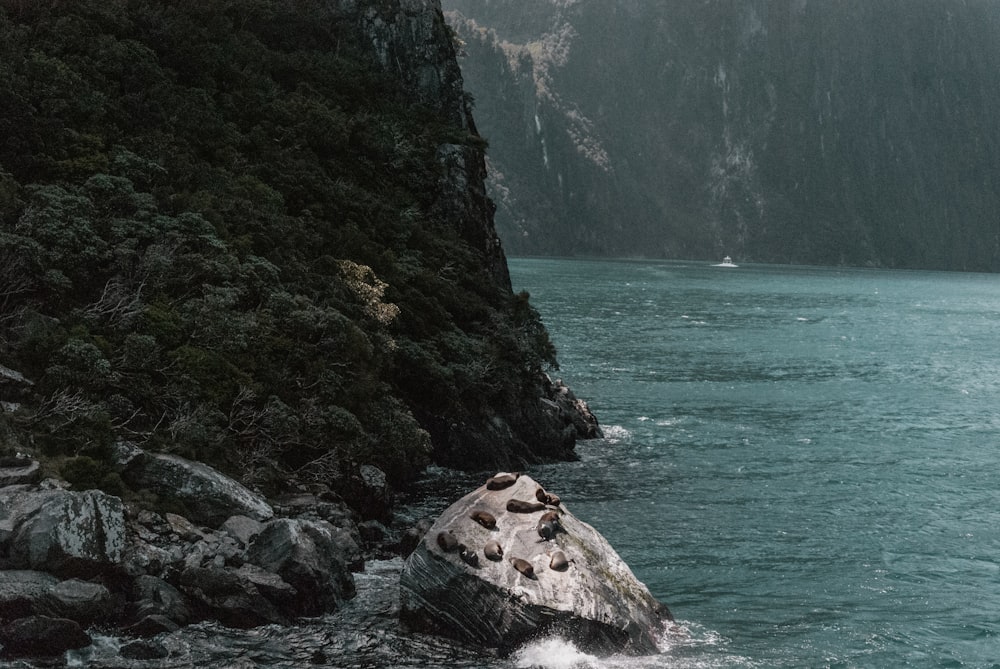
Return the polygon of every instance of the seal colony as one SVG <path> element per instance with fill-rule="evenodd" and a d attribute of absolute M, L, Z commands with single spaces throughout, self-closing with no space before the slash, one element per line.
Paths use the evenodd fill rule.
<path fill-rule="evenodd" d="M 411 629 L 435 633 L 506 650 L 552 627 L 581 639 L 586 649 L 633 653 L 657 653 L 657 641 L 663 634 L 670 612 L 658 602 L 596 530 L 573 515 L 565 499 L 545 489 L 525 474 L 500 472 L 444 510 L 407 560 L 400 577 L 400 618 Z"/>

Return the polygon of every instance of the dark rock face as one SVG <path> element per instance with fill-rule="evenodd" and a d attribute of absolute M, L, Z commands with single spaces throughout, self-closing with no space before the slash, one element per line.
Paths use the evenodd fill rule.
<path fill-rule="evenodd" d="M 68 650 L 86 647 L 91 644 L 91 639 L 78 623 L 64 618 L 54 618 L 36 615 L 16 620 L 0 628 L 0 642 L 3 646 L 4 653 L 10 655 L 36 657 L 47 657 L 58 656 Z"/>
<path fill-rule="evenodd" d="M 9 620 L 28 616 L 39 612 L 36 604 L 49 590 L 59 582 L 57 578 L 44 572 L 27 570 L 8 570 L 0 572 L 0 619 Z"/>
<path fill-rule="evenodd" d="M 64 490 L 34 490 L 19 485 L 0 489 L 0 567 L 8 569 L 35 569 L 67 576 L 88 576 L 106 570 L 109 566 L 121 564 L 124 555 L 126 536 L 124 506 L 119 498 L 96 491 L 72 492 Z"/>
<path fill-rule="evenodd" d="M 70 618 L 85 627 L 109 620 L 114 612 L 114 603 L 110 591 L 103 584 L 74 579 L 70 579 L 54 585 L 39 599 L 39 607 L 44 613 L 53 617 Z"/>
<path fill-rule="evenodd" d="M 410 627 L 508 651 L 534 635 L 556 630 L 588 649 L 605 652 L 654 653 L 669 614 L 664 606 L 656 601 L 599 533 L 560 505 L 549 541 L 540 538 L 539 525 L 545 510 L 527 513 L 506 511 L 509 500 L 533 500 L 539 484 L 524 474 L 510 487 L 491 491 L 484 485 L 456 502 L 440 516 L 406 562 L 400 579 L 401 617 Z M 469 517 L 475 511 L 485 511 L 496 517 L 496 527 L 491 531 Z M 487 542 L 498 542 L 503 550 L 498 560 L 493 548 L 487 549 Z M 552 563 L 559 550 L 567 564 Z M 446 535 L 455 541 L 438 541 L 439 535 Z"/>
<path fill-rule="evenodd" d="M 570 254 L 752 260 L 758 261 L 989 270 L 1000 270 L 1000 243 L 995 234 L 995 212 L 1000 202 L 1000 128 L 992 121 L 1000 96 L 1000 11 L 994 3 L 943 3 L 932 0 L 845 1 L 755 0 L 737 5 L 726 2 L 670 3 L 543 0 L 527 7 L 514 0 L 443 0 L 449 19 L 466 45 L 462 66 L 466 84 L 477 100 L 477 122 L 490 143 L 491 191 L 498 204 L 497 225 L 509 253 Z"/>
<path fill-rule="evenodd" d="M 287 519 L 279 519 L 269 523 L 249 548 L 246 555 L 247 561 L 279 576 L 298 592 L 295 604 L 297 614 L 307 616 L 335 610 L 340 601 L 354 596 L 354 583 L 348 568 L 348 555 L 334 527 L 323 521 L 311 521 Z"/>
<path fill-rule="evenodd" d="M 217 527 L 229 517 L 238 513 L 259 520 L 266 520 L 274 516 L 273 510 L 263 497 L 247 489 L 236 481 L 205 465 L 172 455 L 149 453 L 122 443 L 119 447 L 119 459 L 123 468 L 121 476 L 128 486 L 138 490 L 144 489 L 179 500 L 186 507 L 190 521 Z"/>
<path fill-rule="evenodd" d="M 29 458 L 0 458 L 0 487 L 15 485 L 36 483 L 41 480 L 41 467 L 39 461 Z"/>

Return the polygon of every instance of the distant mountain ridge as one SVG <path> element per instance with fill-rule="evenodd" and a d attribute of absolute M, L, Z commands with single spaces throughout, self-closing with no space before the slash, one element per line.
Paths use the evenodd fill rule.
<path fill-rule="evenodd" d="M 510 0 L 445 0 L 446 16 L 463 43 L 462 69 L 467 89 L 475 96 L 477 125 L 490 144 L 490 190 L 498 205 L 496 225 L 509 253 L 714 258 L 727 254 L 746 261 L 997 271 L 1000 263 L 1000 129 L 993 116 L 1000 103 L 1000 5 L 988 2 L 772 0 L 651 3 L 638 1 L 544 0 L 525 7 Z"/>

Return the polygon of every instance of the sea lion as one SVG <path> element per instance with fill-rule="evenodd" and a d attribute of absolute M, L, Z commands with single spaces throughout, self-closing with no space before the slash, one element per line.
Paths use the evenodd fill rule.
<path fill-rule="evenodd" d="M 550 569 L 558 571 L 565 571 L 568 567 L 568 560 L 564 552 L 557 550 L 550 554 Z"/>
<path fill-rule="evenodd" d="M 520 558 L 512 557 L 509 560 L 513 567 L 525 576 L 531 579 L 536 579 L 533 566 L 529 561 Z"/>
<path fill-rule="evenodd" d="M 547 492 L 540 487 L 536 489 L 536 499 L 541 503 L 552 506 L 559 506 L 561 502 L 560 498 L 556 495 Z"/>
<path fill-rule="evenodd" d="M 522 500 L 512 499 L 507 502 L 506 508 L 508 512 L 523 513 L 530 513 L 543 510 L 545 509 L 545 505 L 540 503 L 524 501 Z"/>
<path fill-rule="evenodd" d="M 453 552 L 458 546 L 458 540 L 450 530 L 446 532 L 439 532 L 436 538 L 437 543 L 442 550 L 447 553 Z"/>
<path fill-rule="evenodd" d="M 539 520 L 542 522 L 551 522 L 557 524 L 559 523 L 559 516 L 558 512 L 554 511 L 548 511 L 542 515 Z"/>
<path fill-rule="evenodd" d="M 556 534 L 556 527 L 554 522 L 539 521 L 536 527 L 536 530 L 540 537 L 545 541 L 551 540 Z"/>
<path fill-rule="evenodd" d="M 495 540 L 490 540 L 485 545 L 483 551 L 485 556 L 492 561 L 498 561 L 502 559 L 503 553 L 502 546 Z"/>
<path fill-rule="evenodd" d="M 487 490 L 501 490 L 514 484 L 520 476 L 520 472 L 516 472 L 514 473 L 499 473 L 487 480 L 486 484 Z"/>
<path fill-rule="evenodd" d="M 470 550 L 465 544 L 459 544 L 458 549 L 460 557 L 464 562 L 472 567 L 478 568 L 479 566 L 478 556 L 474 550 Z"/>
<path fill-rule="evenodd" d="M 491 530 L 496 528 L 496 518 L 491 514 L 482 510 L 477 510 L 472 512 L 469 517 L 484 527 Z"/>

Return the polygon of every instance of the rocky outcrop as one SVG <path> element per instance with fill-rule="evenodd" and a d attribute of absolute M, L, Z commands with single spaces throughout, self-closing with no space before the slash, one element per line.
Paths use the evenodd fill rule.
<path fill-rule="evenodd" d="M 150 491 L 181 503 L 187 512 L 187 517 L 194 522 L 216 527 L 232 515 L 240 514 L 259 520 L 266 520 L 274 516 L 274 511 L 263 497 L 251 491 L 233 479 L 206 465 L 169 454 L 148 453 L 132 445 L 118 444 L 119 464 L 122 468 L 121 476 L 123 481 L 133 489 Z"/>
<path fill-rule="evenodd" d="M 588 650 L 639 654 L 656 652 L 658 641 L 670 617 L 666 607 L 656 600 L 597 531 L 575 517 L 566 507 L 542 504 L 535 497 L 540 485 L 523 474 L 508 487 L 494 490 L 488 483 L 465 496 L 443 512 L 405 563 L 400 582 L 401 619 L 413 628 L 507 651 L 535 635 L 556 631 Z M 510 510 L 509 501 L 520 500 L 529 511 Z M 558 520 L 542 520 L 548 512 Z"/>
<path fill-rule="evenodd" d="M 34 569 L 67 576 L 89 576 L 121 564 L 124 557 L 126 538 L 124 505 L 120 499 L 97 491 L 72 492 L 60 489 L 40 490 L 21 485 L 0 488 L 0 569 Z"/>
<path fill-rule="evenodd" d="M 160 514 L 147 510 L 130 513 L 119 498 L 94 490 L 77 492 L 65 489 L 66 483 L 47 479 L 38 485 L 21 484 L 0 488 L 0 623 L 5 652 L 16 655 L 50 655 L 87 642 L 81 628 L 93 625 L 120 629 L 120 634 L 145 638 L 206 618 L 237 627 L 292 623 L 296 618 L 332 612 L 355 593 L 351 569 L 361 569 L 362 560 L 355 517 L 346 505 L 302 493 L 277 507 L 299 516 L 261 520 L 233 513 L 214 530 L 175 513 Z M 227 498 L 238 513 L 262 507 L 247 504 L 247 494 L 232 494 L 234 483 L 205 466 L 182 463 L 169 473 L 179 489 L 205 489 L 205 481 L 218 482 L 227 494 L 210 494 L 213 512 L 202 517 L 210 521 L 222 513 Z M 62 634 L 69 646 L 39 644 L 45 634 Z M 185 481 L 184 471 L 195 481 Z"/>

